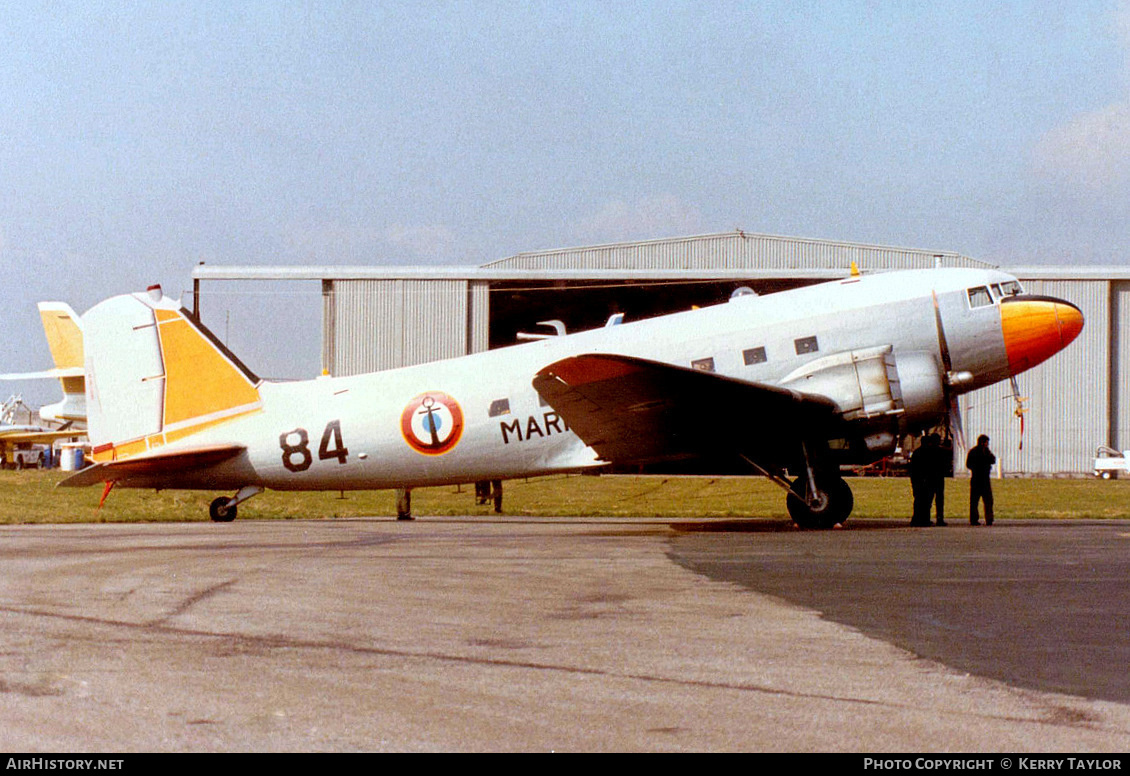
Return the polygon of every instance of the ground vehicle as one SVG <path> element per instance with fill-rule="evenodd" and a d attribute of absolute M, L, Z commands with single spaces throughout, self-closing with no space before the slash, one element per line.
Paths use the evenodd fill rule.
<path fill-rule="evenodd" d="M 1094 475 L 1102 479 L 1115 479 L 1120 474 L 1130 474 L 1130 451 L 1119 451 L 1105 445 L 1097 447 L 1094 463 Z"/>
<path fill-rule="evenodd" d="M 28 468 L 43 468 L 47 465 L 48 457 L 48 446 L 40 445 L 25 442 L 11 445 L 2 462 L 3 468 L 23 469 Z"/>

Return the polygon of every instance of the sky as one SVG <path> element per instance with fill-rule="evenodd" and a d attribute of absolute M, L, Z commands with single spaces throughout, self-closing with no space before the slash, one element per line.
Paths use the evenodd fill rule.
<path fill-rule="evenodd" d="M 1125 263 L 1130 253 L 1130 4 L 1111 1 L 713 2 L 547 0 L 543 2 L 42 2 L 27 0 L 0 9 L 0 372 L 30 371 L 51 365 L 34 302 L 61 299 L 81 312 L 104 298 L 159 283 L 174 297 L 189 290 L 194 265 L 478 265 L 524 251 L 735 230 L 952 251 L 1001 265 Z M 317 287 L 265 294 L 269 325 L 239 315 L 258 291 L 235 291 L 205 319 L 253 369 L 280 377 L 317 371 Z M 41 402 L 54 400 L 58 388 L 16 382 L 5 386 Z M 298 353 L 289 341 L 315 329 Z"/>

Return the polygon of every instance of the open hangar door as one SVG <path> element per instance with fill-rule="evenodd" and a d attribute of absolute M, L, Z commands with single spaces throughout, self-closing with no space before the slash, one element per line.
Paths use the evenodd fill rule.
<path fill-rule="evenodd" d="M 551 280 L 491 281 L 490 288 L 489 348 L 494 349 L 519 343 L 518 333 L 553 334 L 553 329 L 538 324 L 543 321 L 558 320 L 564 323 L 568 334 L 604 326 L 612 315 L 624 313 L 624 323 L 726 302 L 736 290 L 746 288 L 762 295 L 812 284 L 812 280 L 762 278 L 741 280 L 730 279 L 630 280 Z"/>

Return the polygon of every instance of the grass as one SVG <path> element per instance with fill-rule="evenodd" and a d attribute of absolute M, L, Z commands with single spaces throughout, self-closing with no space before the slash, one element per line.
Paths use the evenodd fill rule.
<path fill-rule="evenodd" d="M 557 476 L 505 482 L 504 514 L 518 516 L 748 517 L 785 520 L 784 492 L 762 478 L 693 477 Z M 54 484 L 65 475 L 58 471 L 0 471 L 0 524 L 123 522 L 207 522 L 207 506 L 219 492 L 114 489 L 102 509 L 97 509 L 101 488 L 55 489 Z M 1091 479 L 994 479 L 997 519 L 1066 518 L 1130 518 L 1130 480 L 1102 481 Z M 323 519 L 345 517 L 395 515 L 395 495 L 390 491 L 295 493 L 268 491 L 239 506 L 242 519 Z M 910 520 L 910 481 L 899 478 L 852 478 L 848 480 L 856 497 L 853 518 Z M 455 516 L 492 514 L 489 506 L 476 506 L 472 485 L 417 489 L 412 492 L 415 515 Z M 968 480 L 947 480 L 946 499 L 948 519 L 962 520 L 967 510 Z"/>

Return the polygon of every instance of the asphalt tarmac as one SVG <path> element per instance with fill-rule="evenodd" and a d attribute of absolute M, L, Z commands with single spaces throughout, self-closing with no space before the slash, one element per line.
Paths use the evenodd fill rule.
<path fill-rule="evenodd" d="M 959 523 L 928 529 L 893 529 L 889 523 L 856 524 L 850 531 L 835 533 L 742 533 L 740 524 L 729 524 L 724 540 L 686 525 L 688 534 L 673 542 L 672 557 L 690 569 L 821 612 L 823 616 L 957 669 L 1034 689 L 1130 703 L 1130 526 L 1121 522 L 1032 522 L 975 527 Z M 712 532 L 726 526 L 703 525 Z"/>
<path fill-rule="evenodd" d="M 859 523 L 839 532 L 798 532 L 769 522 L 558 519 L 423 518 L 407 523 L 379 519 L 211 524 L 19 526 L 0 528 L 0 748 L 11 752 L 203 751 L 665 751 L 1120 752 L 1130 749 L 1130 693 L 1126 679 L 1128 522 L 1042 522 L 916 529 Z"/>

